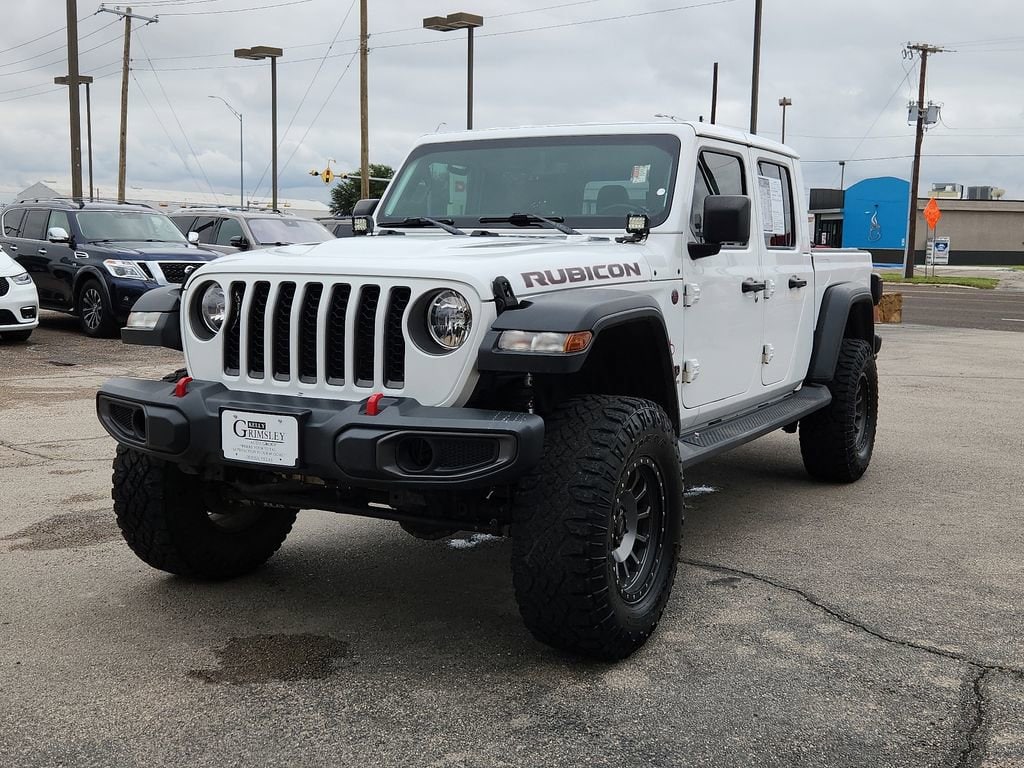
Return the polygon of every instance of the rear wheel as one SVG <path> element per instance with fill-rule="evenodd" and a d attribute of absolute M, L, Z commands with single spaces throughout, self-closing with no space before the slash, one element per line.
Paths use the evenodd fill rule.
<path fill-rule="evenodd" d="M 77 305 L 77 312 L 81 328 L 85 334 L 91 337 L 107 337 L 112 335 L 116 326 L 113 314 L 101 285 L 96 279 L 89 279 L 82 286 L 79 293 Z"/>
<path fill-rule="evenodd" d="M 522 480 L 516 494 L 513 528 L 513 574 L 516 597 L 525 623 L 536 638 L 554 647 L 609 660 L 622 659 L 644 644 L 655 628 L 668 601 L 675 576 L 683 515 L 683 483 L 675 432 L 663 409 L 649 401 L 624 397 L 586 396 L 566 401 L 546 423 L 545 454 L 541 464 Z"/>
<path fill-rule="evenodd" d="M 114 509 L 123 537 L 137 556 L 152 567 L 186 577 L 213 580 L 232 578 L 255 570 L 274 554 L 286 538 L 296 518 L 297 511 L 253 503 L 212 504 L 209 484 L 195 477 L 183 474 L 174 464 L 164 462 L 119 445 L 113 465 L 113 491 Z"/>
<path fill-rule="evenodd" d="M 871 461 L 878 419 L 878 384 L 876 363 L 872 348 L 867 342 L 857 339 L 843 339 L 833 380 L 828 384 L 833 399 L 829 406 L 801 420 L 799 430 L 801 452 L 805 467 L 814 478 L 835 482 L 851 482 L 861 478 Z"/>

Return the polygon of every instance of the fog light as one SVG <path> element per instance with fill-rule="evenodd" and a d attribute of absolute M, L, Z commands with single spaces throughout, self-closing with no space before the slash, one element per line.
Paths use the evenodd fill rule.
<path fill-rule="evenodd" d="M 151 330 L 155 328 L 163 312 L 131 312 L 128 318 L 127 327 L 135 329 L 146 330 Z"/>

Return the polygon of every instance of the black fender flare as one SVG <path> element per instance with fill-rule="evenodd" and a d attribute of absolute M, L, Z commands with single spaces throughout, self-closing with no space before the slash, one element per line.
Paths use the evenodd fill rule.
<path fill-rule="evenodd" d="M 666 327 L 659 305 L 650 295 L 616 289 L 597 288 L 544 294 L 520 302 L 518 307 L 507 309 L 499 315 L 485 335 L 480 347 L 477 366 L 480 371 L 566 374 L 578 372 L 597 343 L 602 331 L 633 322 L 647 323 L 664 338 L 663 351 L 666 373 L 671 378 L 672 363 Z M 590 331 L 595 336 L 590 345 L 580 353 L 563 354 L 501 351 L 497 346 L 501 333 L 507 330 L 568 333 Z"/>
<path fill-rule="evenodd" d="M 121 329 L 122 342 L 128 344 L 161 347 L 178 350 L 183 350 L 180 321 L 181 285 L 169 285 L 152 289 L 141 295 L 132 308 L 132 313 L 151 313 L 159 315 L 152 328 L 142 328 L 127 326 Z"/>
<path fill-rule="evenodd" d="M 108 307 L 112 307 L 113 304 L 108 286 L 103 274 L 97 267 L 91 266 L 87 266 L 78 270 L 74 277 L 72 288 L 72 308 L 77 314 L 80 295 L 83 284 L 88 280 L 92 279 L 99 283 L 102 292 Z"/>
<path fill-rule="evenodd" d="M 828 286 L 823 295 L 814 336 L 813 347 L 806 380 L 815 383 L 827 383 L 833 378 L 842 342 L 845 337 L 860 338 L 872 345 L 873 350 L 877 351 L 874 332 L 873 309 L 874 304 L 872 292 L 868 286 L 845 282 Z"/>

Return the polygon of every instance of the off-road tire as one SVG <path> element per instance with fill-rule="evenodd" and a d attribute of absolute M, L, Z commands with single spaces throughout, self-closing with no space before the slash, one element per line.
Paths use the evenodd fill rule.
<path fill-rule="evenodd" d="M 164 462 L 119 445 L 113 465 L 113 482 L 112 495 L 118 525 L 126 542 L 139 558 L 154 568 L 186 577 L 204 580 L 223 580 L 253 571 L 271 557 L 285 540 L 296 518 L 297 510 L 263 506 L 253 507 L 240 514 L 247 514 L 246 524 L 236 530 L 214 521 L 203 498 L 202 480 L 184 474 L 173 464 Z"/>
<path fill-rule="evenodd" d="M 624 659 L 644 644 L 655 628 L 669 599 L 676 571 L 683 518 L 683 480 L 676 436 L 670 420 L 656 403 L 636 398 L 584 395 L 562 403 L 546 421 L 545 454 L 539 465 L 519 482 L 515 495 L 512 534 L 512 565 L 515 594 L 524 622 L 538 640 L 559 649 L 606 660 Z M 646 493 L 633 497 L 625 483 L 643 474 L 652 497 L 661 505 L 657 515 L 651 505 L 646 519 L 661 521 L 647 529 L 649 552 L 642 553 L 635 580 L 647 574 L 634 592 L 622 592 L 632 582 L 618 579 L 623 564 L 617 561 L 626 545 L 619 522 L 631 502 L 636 519 Z"/>
<path fill-rule="evenodd" d="M 843 339 L 834 376 L 828 386 L 833 399 L 829 406 L 801 420 L 799 430 L 800 447 L 805 468 L 812 477 L 826 481 L 848 483 L 859 479 L 867 469 L 872 455 L 878 416 L 878 383 L 876 363 L 872 348 L 867 342 L 857 339 Z"/>
<path fill-rule="evenodd" d="M 105 338 L 113 335 L 117 326 L 109 300 L 98 280 L 91 278 L 84 281 L 79 290 L 76 302 L 76 312 L 81 329 L 87 336 L 95 338 Z"/>
<path fill-rule="evenodd" d="M 0 338 L 8 342 L 23 343 L 28 341 L 32 334 L 33 330 L 24 330 L 22 331 L 9 331 L 0 333 Z"/>

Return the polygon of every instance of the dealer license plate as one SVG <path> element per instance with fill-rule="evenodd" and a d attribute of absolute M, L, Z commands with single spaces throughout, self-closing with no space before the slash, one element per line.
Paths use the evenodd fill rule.
<path fill-rule="evenodd" d="M 250 412 L 224 409 L 221 413 L 222 451 L 225 459 L 257 464 L 291 467 L 298 466 L 298 419 L 294 416 Z"/>

